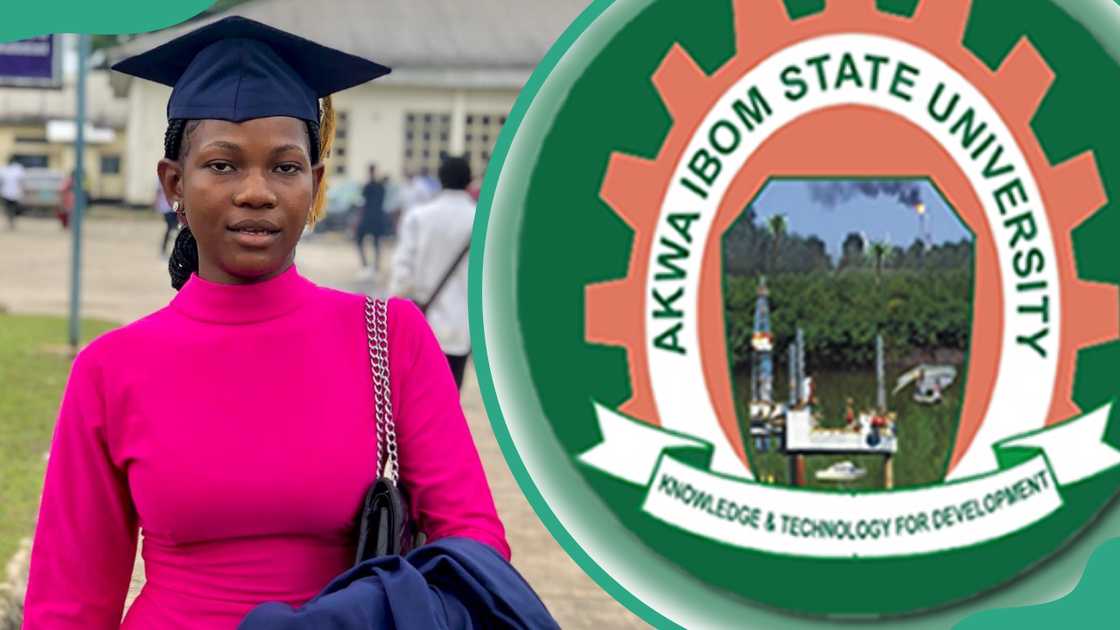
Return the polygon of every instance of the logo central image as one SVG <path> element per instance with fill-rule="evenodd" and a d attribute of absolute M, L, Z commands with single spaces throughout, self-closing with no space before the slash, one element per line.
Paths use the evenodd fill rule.
<path fill-rule="evenodd" d="M 724 311 L 737 415 L 754 477 L 766 483 L 829 489 L 892 488 L 939 482 L 943 477 L 958 423 L 962 387 L 954 385 L 966 366 L 974 279 L 972 237 L 928 182 L 913 180 L 788 180 L 771 182 L 723 238 Z"/>
<path fill-rule="evenodd" d="M 585 285 L 585 341 L 624 350 L 631 396 L 615 407 L 590 399 L 601 440 L 573 456 L 586 476 L 612 484 L 611 508 L 643 541 L 704 582 L 776 607 L 814 613 L 904 613 L 951 603 L 1009 580 L 1066 542 L 1112 498 L 1120 459 L 1120 417 L 1111 400 L 1079 405 L 1075 380 L 1094 377 L 1078 367 L 1082 351 L 1120 338 L 1120 299 L 1115 286 L 1082 279 L 1072 232 L 1108 202 L 1092 151 L 1052 164 L 1031 127 L 1032 118 L 1056 78 L 1043 55 L 1023 37 L 993 70 L 961 43 L 972 5 L 964 0 L 920 2 L 910 17 L 881 12 L 872 1 L 829 2 L 822 12 L 793 20 L 780 1 L 733 3 L 737 53 L 709 74 L 679 45 L 671 48 L 650 78 L 673 122 L 655 157 L 616 152 L 604 173 L 599 196 L 633 233 L 626 277 Z M 900 588 L 892 597 L 860 585 L 889 583 L 909 575 L 955 575 L 918 591 Z M 769 579 L 743 580 L 743 568 Z"/>

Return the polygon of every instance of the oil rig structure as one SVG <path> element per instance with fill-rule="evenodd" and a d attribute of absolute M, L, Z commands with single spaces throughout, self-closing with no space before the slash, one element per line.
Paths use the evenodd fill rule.
<path fill-rule="evenodd" d="M 774 338 L 770 322 L 769 293 L 765 279 L 761 277 L 757 293 L 752 341 L 751 401 L 749 405 L 749 433 L 756 450 L 763 453 L 776 449 L 788 457 L 790 486 L 806 486 L 805 458 L 814 455 L 881 455 L 884 459 L 884 487 L 890 490 L 894 486 L 893 459 L 897 452 L 896 414 L 888 411 L 885 386 L 884 345 L 882 335 L 876 336 L 876 354 L 877 404 L 875 409 L 856 412 L 849 401 L 843 426 L 825 426 L 818 412 L 812 377 L 806 373 L 804 332 L 798 327 L 794 341 L 788 346 L 789 396 L 785 404 L 773 401 L 773 360 Z"/>

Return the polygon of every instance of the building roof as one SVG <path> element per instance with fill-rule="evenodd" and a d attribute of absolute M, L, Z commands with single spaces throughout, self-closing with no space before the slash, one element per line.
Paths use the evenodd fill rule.
<path fill-rule="evenodd" d="M 515 75 L 523 81 L 559 36 L 591 0 L 327 0 L 318 3 L 303 0 L 256 0 L 197 21 L 142 35 L 113 49 L 109 56 L 115 60 L 146 50 L 201 25 L 229 15 L 241 15 L 392 67 L 397 78 L 438 77 L 437 83 L 451 82 L 457 70 L 475 78 L 466 82 L 478 84 L 478 73 L 509 77 Z"/>

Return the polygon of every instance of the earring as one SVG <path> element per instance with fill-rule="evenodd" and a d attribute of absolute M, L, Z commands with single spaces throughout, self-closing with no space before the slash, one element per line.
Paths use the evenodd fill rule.
<path fill-rule="evenodd" d="M 172 203 L 172 209 L 173 213 L 177 216 L 180 229 L 186 227 L 185 212 L 180 201 L 177 200 Z"/>

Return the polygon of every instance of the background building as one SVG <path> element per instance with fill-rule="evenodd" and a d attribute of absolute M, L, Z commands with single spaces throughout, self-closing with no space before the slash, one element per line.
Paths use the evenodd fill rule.
<path fill-rule="evenodd" d="M 13 157 L 29 168 L 45 168 L 62 175 L 70 173 L 74 167 L 73 141 L 76 131 L 74 121 L 76 106 L 76 35 L 56 35 L 56 41 L 63 49 L 63 75 L 61 89 L 14 87 L 0 87 L 0 160 L 6 165 Z M 108 71 L 90 72 L 87 82 L 87 116 L 85 165 L 86 181 L 90 195 L 98 199 L 118 200 L 123 198 L 125 189 L 124 157 L 126 142 L 127 101 L 115 95 L 110 86 Z"/>
<path fill-rule="evenodd" d="M 467 154 L 476 172 L 483 173 L 498 135 L 518 93 L 545 52 L 587 4 L 587 0 L 550 0 L 543 2 L 516 0 L 331 0 L 313 3 L 305 0 L 254 0 L 190 23 L 137 37 L 107 51 L 111 62 L 157 45 L 201 24 L 236 13 L 390 66 L 394 72 L 389 76 L 338 94 L 334 99 L 339 121 L 337 140 L 331 160 L 331 177 L 362 182 L 371 163 L 398 182 L 407 176 L 434 172 L 442 153 Z M 117 98 L 125 105 L 118 114 L 124 121 L 124 156 L 121 163 L 125 201 L 136 204 L 150 204 L 155 190 L 154 164 L 161 158 L 169 88 L 113 73 L 111 80 Z"/>

